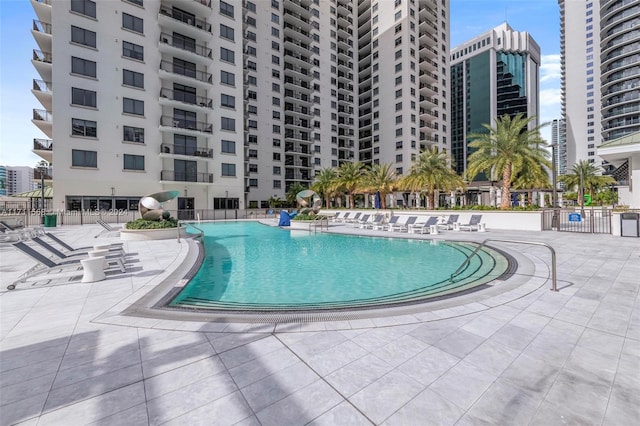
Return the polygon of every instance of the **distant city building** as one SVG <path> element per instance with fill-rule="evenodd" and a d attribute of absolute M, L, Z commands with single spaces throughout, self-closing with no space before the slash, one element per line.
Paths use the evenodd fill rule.
<path fill-rule="evenodd" d="M 37 184 L 34 180 L 34 168 L 23 166 L 16 167 L 8 166 L 0 166 L 0 180 L 4 182 L 1 189 L 5 192 L 0 194 L 9 196 L 29 191 L 38 188 Z"/>
<path fill-rule="evenodd" d="M 31 29 L 38 46 L 31 61 L 42 78 L 34 81 L 33 92 L 44 108 L 33 110 L 33 122 L 49 139 L 35 139 L 33 151 L 54 165 L 54 205 L 72 209 L 135 208 L 139 196 L 169 189 L 181 193 L 168 209 L 236 209 L 267 207 L 269 198 L 282 197 L 294 185 L 310 186 L 317 171 L 346 162 L 391 163 L 399 174 L 408 172 L 412 159 L 427 145 L 449 150 L 450 141 L 447 123 L 449 54 L 449 1 L 440 0 L 271 0 L 206 0 L 32 1 L 37 19 Z"/>
<path fill-rule="evenodd" d="M 540 48 L 530 34 L 514 30 L 505 23 L 456 47 L 451 50 L 451 124 L 452 152 L 457 173 L 463 173 L 467 167 L 467 159 L 470 153 L 468 135 L 473 133 L 485 131 L 482 124 L 494 125 L 496 118 L 505 115 L 514 116 L 520 112 L 526 117 L 539 116 L 539 82 Z M 539 123 L 537 119 L 530 124 L 534 127 Z"/>
<path fill-rule="evenodd" d="M 7 194 L 7 170 L 6 166 L 0 166 L 0 196 L 6 196 Z"/>
<path fill-rule="evenodd" d="M 552 122 L 551 143 L 555 148 L 555 157 L 552 159 L 555 163 L 556 171 L 557 175 L 563 175 L 567 173 L 567 148 L 565 136 L 566 135 L 564 119 L 554 119 Z"/>

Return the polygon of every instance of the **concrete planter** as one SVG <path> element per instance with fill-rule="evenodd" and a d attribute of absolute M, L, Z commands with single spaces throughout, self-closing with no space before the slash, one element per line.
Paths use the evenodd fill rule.
<path fill-rule="evenodd" d="M 167 239 L 178 239 L 178 228 L 151 229 L 135 230 L 123 229 L 120 232 L 120 239 L 126 241 L 160 240 Z M 186 237 L 187 233 L 185 228 L 180 228 L 180 237 Z"/>
<path fill-rule="evenodd" d="M 293 230 L 309 230 L 311 225 L 315 222 L 311 220 L 291 220 L 291 224 L 289 228 Z M 282 228 L 286 228 L 288 227 L 284 227 Z"/>

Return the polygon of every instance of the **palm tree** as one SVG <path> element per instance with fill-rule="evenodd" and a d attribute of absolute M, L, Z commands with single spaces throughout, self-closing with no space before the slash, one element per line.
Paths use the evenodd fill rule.
<path fill-rule="evenodd" d="M 591 163 L 586 160 L 582 160 L 572 166 L 571 173 L 559 176 L 559 180 L 567 186 L 573 188 L 578 188 L 578 198 L 580 201 L 581 209 L 584 209 L 584 194 L 585 188 L 588 188 L 591 195 L 593 196 L 594 191 L 602 187 L 615 183 L 615 179 L 610 176 L 602 176 L 600 168 Z"/>
<path fill-rule="evenodd" d="M 379 192 L 381 201 L 381 208 L 386 210 L 386 196 L 394 190 L 397 182 L 396 171 L 393 169 L 391 164 L 384 163 L 382 164 L 373 164 L 370 168 L 366 169 L 365 178 L 364 176 L 363 184 L 368 190 L 374 193 Z"/>
<path fill-rule="evenodd" d="M 340 187 L 347 191 L 348 195 L 348 204 L 349 208 L 354 208 L 354 193 L 361 187 L 365 174 L 365 170 L 362 163 L 358 162 L 344 162 L 338 169 L 338 182 Z"/>
<path fill-rule="evenodd" d="M 319 194 L 324 197 L 326 208 L 330 209 L 330 202 L 331 198 L 337 190 L 339 185 L 338 180 L 338 175 L 336 169 L 332 168 L 324 168 L 316 174 L 314 183 L 311 185 L 311 189 L 315 191 Z"/>
<path fill-rule="evenodd" d="M 534 160 L 528 157 L 524 159 L 524 163 L 517 167 L 518 171 L 513 180 L 512 187 L 516 189 L 528 189 L 529 191 L 528 197 L 530 205 L 533 202 L 532 197 L 533 189 L 551 188 L 551 184 L 549 179 L 549 175 L 546 170 L 535 166 L 535 164 L 529 164 Z"/>
<path fill-rule="evenodd" d="M 510 205 L 510 190 L 514 178 L 524 165 L 537 169 L 544 170 L 543 167 L 550 168 L 549 153 L 545 148 L 548 144 L 540 137 L 539 130 L 547 124 L 537 126 L 530 130 L 528 128 L 530 123 L 536 119 L 533 117 L 527 118 L 520 112 L 513 118 L 507 115 L 495 119 L 495 128 L 487 124 L 482 125 L 488 132 L 470 134 L 469 138 L 473 141 L 468 146 L 475 149 L 468 159 L 467 177 L 471 180 L 481 173 L 494 173 L 502 178 L 502 186 L 501 209 L 508 209 Z M 536 170 L 531 173 L 538 174 L 540 170 Z"/>
<path fill-rule="evenodd" d="M 301 191 L 307 189 L 298 182 L 294 182 L 290 187 L 287 193 L 286 192 L 286 197 L 287 203 L 291 206 L 297 206 L 297 202 L 296 195 Z"/>
<path fill-rule="evenodd" d="M 450 166 L 451 159 L 449 155 L 442 151 L 440 153 L 436 147 L 432 147 L 420 153 L 412 165 L 408 175 L 402 179 L 400 186 L 407 190 L 414 192 L 418 192 L 427 191 L 429 208 L 435 208 L 435 196 L 436 190 L 440 190 L 449 191 L 464 187 L 464 183 L 462 179 Z"/>

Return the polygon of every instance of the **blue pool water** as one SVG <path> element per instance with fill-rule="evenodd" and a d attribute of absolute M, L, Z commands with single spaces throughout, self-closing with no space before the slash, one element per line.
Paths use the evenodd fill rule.
<path fill-rule="evenodd" d="M 439 297 L 487 283 L 504 273 L 509 263 L 501 254 L 490 249 L 480 251 L 480 256 L 474 256 L 467 267 L 450 282 L 450 276 L 475 248 L 475 244 L 384 238 L 361 237 L 299 231 L 289 231 L 252 222 L 204 223 L 206 258 L 195 276 L 170 304 L 170 306 L 242 310 L 292 310 L 376 306 Z"/>

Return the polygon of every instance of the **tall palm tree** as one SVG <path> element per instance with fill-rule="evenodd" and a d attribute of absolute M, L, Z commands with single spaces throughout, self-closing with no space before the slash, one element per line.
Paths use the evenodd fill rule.
<path fill-rule="evenodd" d="M 338 175 L 336 169 L 332 168 L 324 168 L 316 174 L 314 183 L 311 185 L 311 189 L 315 191 L 319 194 L 324 197 L 326 208 L 330 209 L 330 202 L 331 198 L 337 190 L 339 185 L 338 180 Z"/>
<path fill-rule="evenodd" d="M 361 187 L 365 174 L 365 170 L 362 163 L 358 162 L 344 162 L 338 169 L 338 180 L 340 187 L 347 191 L 348 195 L 348 204 L 349 208 L 354 208 L 354 193 Z"/>
<path fill-rule="evenodd" d="M 370 191 L 375 193 L 379 191 L 381 200 L 381 208 L 386 210 L 386 196 L 394 190 L 397 183 L 396 171 L 393 169 L 392 164 L 384 163 L 382 164 L 373 164 L 370 168 L 366 169 L 363 185 Z"/>
<path fill-rule="evenodd" d="M 306 188 L 298 182 L 294 182 L 290 187 L 287 193 L 286 192 L 286 197 L 287 203 L 291 206 L 295 206 L 297 205 L 297 201 L 296 196 L 299 192 L 305 190 Z"/>
<path fill-rule="evenodd" d="M 525 189 L 529 190 L 528 198 L 530 203 L 533 203 L 533 189 L 552 188 L 547 170 L 534 166 L 536 165 L 529 162 L 536 161 L 528 157 L 524 159 L 524 163 L 517 166 L 518 171 L 515 175 L 512 183 L 512 187 L 520 190 Z"/>
<path fill-rule="evenodd" d="M 408 175 L 402 179 L 400 186 L 404 189 L 414 192 L 419 192 L 426 191 L 428 198 L 428 207 L 435 208 L 435 196 L 436 190 L 440 190 L 449 191 L 464 187 L 464 183 L 462 179 L 450 166 L 451 158 L 447 153 L 438 151 L 437 147 L 432 147 L 420 153 L 412 165 Z"/>
<path fill-rule="evenodd" d="M 580 201 L 581 208 L 584 209 L 584 197 L 585 189 L 589 189 L 590 194 L 593 196 L 594 191 L 602 187 L 615 183 L 615 179 L 610 176 L 602 176 L 600 168 L 591 163 L 586 160 L 582 160 L 572 166 L 571 173 L 559 176 L 559 180 L 567 186 L 573 188 L 578 188 L 578 198 Z"/>
<path fill-rule="evenodd" d="M 510 191 L 513 180 L 518 171 L 525 165 L 541 170 L 545 167 L 550 168 L 549 153 L 545 148 L 547 144 L 545 140 L 540 137 L 539 131 L 545 124 L 528 129 L 530 123 L 535 120 L 535 116 L 527 118 L 520 113 L 512 118 L 508 114 L 495 119 L 495 128 L 487 124 L 482 125 L 488 132 L 472 134 L 468 136 L 472 141 L 468 146 L 476 150 L 468 157 L 467 177 L 471 180 L 481 173 L 494 173 L 502 178 L 502 187 L 501 208 L 507 210 L 510 206 Z M 539 174 L 537 169 L 534 174 Z"/>

